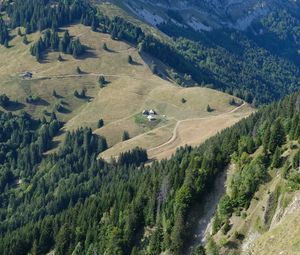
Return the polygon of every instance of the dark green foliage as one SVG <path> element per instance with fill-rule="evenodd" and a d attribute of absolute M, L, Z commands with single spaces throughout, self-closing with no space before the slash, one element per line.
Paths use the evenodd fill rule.
<path fill-rule="evenodd" d="M 0 44 L 4 45 L 6 41 L 6 43 L 8 43 L 9 37 L 8 27 L 7 26 L 1 16 L 0 17 Z"/>
<path fill-rule="evenodd" d="M 211 105 L 207 105 L 206 110 L 208 112 L 212 112 L 214 110 L 209 106 Z"/>
<path fill-rule="evenodd" d="M 24 35 L 22 41 L 26 46 L 29 42 L 26 35 Z"/>
<path fill-rule="evenodd" d="M 237 173 L 233 179 L 231 184 L 232 192 L 232 196 L 231 198 L 235 201 L 231 203 L 233 203 L 238 206 L 243 207 L 247 207 L 252 197 L 257 190 L 260 184 L 264 182 L 267 176 L 267 168 L 263 154 L 262 155 L 252 160 L 249 164 L 245 164 L 238 174 Z"/>
<path fill-rule="evenodd" d="M 285 143 L 286 139 L 286 134 L 283 126 L 280 119 L 277 119 L 273 125 L 272 123 L 270 136 L 269 143 L 269 149 L 272 153 L 275 152 L 276 148 L 279 147 L 280 147 Z"/>
<path fill-rule="evenodd" d="M 234 98 L 231 98 L 229 102 L 230 105 L 234 106 L 238 105 L 237 104 Z"/>
<path fill-rule="evenodd" d="M 80 97 L 78 91 L 76 89 L 74 92 L 74 96 L 78 98 Z"/>
<path fill-rule="evenodd" d="M 86 97 L 86 89 L 82 89 L 79 93 L 76 89 L 74 92 L 74 96 L 78 98 L 85 99 Z"/>
<path fill-rule="evenodd" d="M 7 38 L 4 42 L 4 47 L 9 48 L 9 40 Z"/>
<path fill-rule="evenodd" d="M 122 141 L 125 141 L 130 139 L 130 137 L 128 131 L 124 131 L 122 137 Z"/>
<path fill-rule="evenodd" d="M 215 178 L 229 164 L 233 153 L 237 155 L 237 169 L 231 185 L 232 193 L 223 198 L 218 208 L 216 230 L 228 231 L 229 226 L 228 217 L 234 210 L 240 210 L 248 205 L 259 185 L 266 180 L 267 170 L 270 166 L 269 152 L 261 151 L 250 158 L 249 154 L 262 145 L 266 124 L 272 123 L 268 129 L 273 130 L 278 119 L 286 125 L 285 133 L 291 132 L 292 124 L 299 112 L 295 110 L 296 94 L 282 101 L 263 108 L 253 115 L 205 142 L 199 147 L 194 149 L 187 147 L 179 149 L 171 159 L 145 166 L 147 155 L 144 150 L 138 149 L 122 154 L 119 159 L 109 164 L 97 159 L 98 154 L 108 148 L 105 138 L 94 135 L 91 129 L 82 129 L 66 134 L 64 142 L 56 153 L 43 157 L 43 152 L 51 146 L 51 139 L 60 126 L 55 117 L 51 117 L 51 122 L 43 121 L 44 125 L 32 120 L 27 116 L 17 117 L 7 114 L 0 114 L 0 163 L 1 189 L 5 191 L 0 194 L 0 219 L 10 218 L 10 222 L 2 220 L 0 226 L 0 254 L 26 254 L 30 251 L 38 251 L 38 254 L 44 254 L 55 248 L 61 253 L 69 254 L 80 249 L 86 254 L 97 252 L 101 254 L 137 254 L 145 252 L 149 247 L 150 254 L 157 254 L 168 249 L 172 249 L 172 254 L 180 254 L 191 235 L 189 213 L 194 203 L 206 195 Z M 297 188 L 299 177 L 292 165 L 286 175 L 291 190 Z M 141 233 L 147 228 L 150 236 L 145 239 L 146 247 L 140 246 Z M 215 242 L 210 240 L 208 254 L 217 254 L 218 250 Z M 21 188 L 29 192 L 22 192 L 13 185 L 16 179 L 22 180 Z M 299 166 L 295 155 L 294 166 Z"/>
<path fill-rule="evenodd" d="M 181 101 L 183 104 L 186 103 L 187 100 L 184 98 L 182 98 Z"/>
<path fill-rule="evenodd" d="M 79 95 L 80 98 L 86 98 L 86 89 L 82 89 Z"/>
<path fill-rule="evenodd" d="M 207 244 L 207 254 L 212 255 L 217 255 L 221 254 L 219 252 L 219 248 L 216 243 L 212 237 L 210 237 Z"/>
<path fill-rule="evenodd" d="M 202 245 L 198 245 L 198 246 L 194 248 L 191 254 L 192 255 L 206 255 L 206 253 L 204 247 Z"/>
<path fill-rule="evenodd" d="M 128 166 L 133 165 L 137 166 L 148 161 L 148 158 L 146 150 L 142 149 L 137 147 L 137 148 L 134 149 L 130 151 L 123 153 L 122 152 L 119 156 L 118 162 L 120 165 L 124 165 Z"/>
<path fill-rule="evenodd" d="M 102 88 L 107 84 L 107 81 L 106 81 L 104 76 L 100 76 L 98 80 L 98 81 L 101 89 Z"/>
<path fill-rule="evenodd" d="M 153 74 L 157 75 L 158 73 L 158 69 L 156 64 L 152 63 L 150 66 L 150 69 Z"/>
<path fill-rule="evenodd" d="M 64 105 L 60 102 L 59 102 L 54 105 L 54 109 L 58 112 L 63 112 L 65 109 Z"/>
<path fill-rule="evenodd" d="M 106 43 L 105 42 L 102 46 L 102 48 L 106 51 L 108 51 L 108 48 Z"/>
<path fill-rule="evenodd" d="M 26 98 L 26 102 L 32 104 L 36 103 L 40 101 L 40 97 L 36 95 L 30 95 Z"/>
<path fill-rule="evenodd" d="M 281 151 L 279 147 L 277 147 L 273 155 L 272 160 L 272 167 L 277 168 L 281 166 Z"/>
<path fill-rule="evenodd" d="M 87 25 L 91 25 L 93 16 L 94 18 L 95 10 L 85 1 L 65 1 L 59 0 L 55 6 L 51 1 L 46 0 L 33 0 L 35 1 L 27 0 L 16 0 L 13 4 L 8 3 L 4 7 L 6 11 L 11 18 L 10 24 L 13 28 L 21 26 L 26 28 L 26 34 L 34 32 L 38 30 L 42 31 L 48 28 L 55 30 L 58 28 L 80 20 Z"/>
<path fill-rule="evenodd" d="M 71 54 L 75 58 L 77 58 L 84 53 L 85 49 L 83 45 L 80 43 L 79 39 L 76 39 L 72 40 L 68 32 L 69 31 L 65 31 L 64 36 L 60 39 L 57 32 L 55 31 L 51 32 L 49 29 L 45 31 L 43 38 L 40 38 L 36 43 L 32 45 L 30 50 L 32 55 L 35 56 L 38 61 L 41 60 L 41 56 L 45 51 L 50 49 L 56 51 L 58 50 L 66 54 Z M 59 55 L 58 61 L 62 61 L 61 55 Z"/>
<path fill-rule="evenodd" d="M 254 28 L 258 30 L 262 27 L 268 29 L 271 33 L 259 37 L 247 32 L 221 31 L 217 30 L 209 33 L 197 33 L 191 30 L 166 23 L 160 25 L 161 30 L 176 39 L 171 43 L 167 43 L 143 32 L 141 28 L 119 17 L 109 18 L 85 1 L 72 0 L 68 1 L 59 0 L 57 5 L 53 6 L 50 1 L 37 0 L 33 1 L 26 0 L 24 1 L 18 0 L 12 5 L 6 3 L 4 7 L 10 18 L 10 27 L 24 26 L 27 34 L 39 30 L 52 29 L 56 39 L 51 41 L 51 49 L 58 50 L 72 54 L 76 59 L 85 50 L 78 40 L 64 40 L 60 44 L 55 31 L 60 27 L 79 21 L 84 25 L 91 26 L 94 31 L 109 33 L 113 39 L 127 41 L 139 46 L 140 51 L 148 53 L 180 72 L 188 74 L 200 85 L 210 84 L 215 88 L 242 98 L 255 105 L 267 103 L 280 98 L 287 94 L 296 90 L 299 85 L 299 69 L 300 59 L 297 52 L 299 44 L 298 36 L 299 18 L 295 17 L 284 11 L 276 13 L 273 12 Z M 9 38 L 6 25 L 3 20 L 0 24 L 0 43 L 4 44 L 6 39 Z M 32 51 L 37 60 L 41 61 L 45 48 L 39 45 Z M 180 15 L 173 11 L 167 15 L 180 20 Z M 156 66 L 151 64 L 152 73 L 157 73 Z M 276 41 L 270 34 L 274 33 L 278 37 Z M 277 45 L 274 49 L 270 41 Z M 102 47 L 107 50 L 106 43 Z"/>
<path fill-rule="evenodd" d="M 6 107 L 10 104 L 10 100 L 8 96 L 6 94 L 2 94 L 1 96 L 0 94 L 0 106 L 5 107 Z"/>
<path fill-rule="evenodd" d="M 51 148 L 51 140 L 61 126 L 53 112 L 50 120 L 34 121 L 25 114 L 18 117 L 0 112 L 0 254 L 16 255 L 32 253 L 45 254 L 54 249 L 60 254 L 82 253 L 87 254 L 134 254 L 145 253 L 147 248 L 140 242 L 141 234 L 148 229 L 150 234 L 144 243 L 149 244 L 149 253 L 156 254 L 171 249 L 173 254 L 180 254 L 191 235 L 189 212 L 195 201 L 199 201 L 209 190 L 216 176 L 230 163 L 232 154 L 236 156 L 238 168 L 231 185 L 232 193 L 222 199 L 217 211 L 215 232 L 223 226 L 224 232 L 229 228 L 228 217 L 234 211 L 248 206 L 259 185 L 265 181 L 273 152 L 284 144 L 287 134 L 296 139 L 300 137 L 299 114 L 295 106 L 296 94 L 262 109 L 255 114 L 207 141 L 199 147 L 194 149 L 187 147 L 179 149 L 171 159 L 145 166 L 147 154 L 143 149 L 136 149 L 121 155 L 119 159 L 109 163 L 97 159 L 99 154 L 108 148 L 105 138 L 97 136 L 88 128 L 65 133 L 65 140 L 57 152 L 46 156 L 44 152 Z M 125 40 L 140 45 L 141 50 L 151 54 L 183 73 L 191 74 L 197 82 L 213 82 L 215 87 L 243 97 L 249 101 L 255 100 L 261 104 L 278 97 L 298 87 L 298 68 L 283 59 L 274 57 L 268 52 L 254 45 L 243 36 L 233 33 L 231 41 L 239 42 L 234 52 L 214 44 L 196 43 L 179 37 L 171 46 L 143 33 L 141 29 L 118 17 L 111 20 L 100 13 L 95 17 L 96 10 L 83 1 L 60 1 L 52 8 L 53 2 L 38 0 L 16 0 L 12 6 L 5 6 L 12 23 L 12 27 L 23 25 L 28 33 L 49 28 L 31 50 L 39 61 L 45 49 L 68 51 L 73 47 L 80 48 L 77 41 L 70 47 L 72 41 L 66 31 L 61 41 L 56 32 L 59 27 L 78 20 L 96 30 L 110 33 L 113 38 Z M 294 190 L 299 184 L 299 176 L 294 168 L 300 167 L 298 153 L 291 166 L 286 165 L 284 175 Z M 208 245 L 209 254 L 218 254 L 218 247 L 211 238 Z M 261 144 L 265 149 L 258 155 L 250 156 Z M 7 26 L 2 22 L 0 41 Z M 76 97 L 85 97 L 85 92 L 74 92 Z M 124 137 L 129 139 L 129 134 L 124 132 Z M 203 254 L 203 249 L 199 248 L 198 253 Z"/>
<path fill-rule="evenodd" d="M 102 119 L 100 119 L 97 124 L 98 129 L 99 128 L 102 128 L 104 125 L 104 120 Z"/>
<path fill-rule="evenodd" d="M 129 64 L 133 64 L 134 62 L 131 56 L 129 54 L 128 58 L 128 62 Z"/>
<path fill-rule="evenodd" d="M 22 36 L 22 33 L 20 28 L 18 28 L 17 32 L 18 36 Z"/>

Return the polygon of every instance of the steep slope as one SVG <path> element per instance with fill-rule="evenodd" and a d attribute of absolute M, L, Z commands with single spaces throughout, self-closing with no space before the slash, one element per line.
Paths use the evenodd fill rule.
<path fill-rule="evenodd" d="M 0 254 L 19 255 L 31 253 L 46 254 L 51 251 L 60 254 L 84 253 L 115 254 L 147 253 L 154 254 L 181 254 L 188 249 L 187 245 L 191 243 L 199 244 L 202 240 L 193 235 L 193 229 L 197 227 L 203 216 L 206 220 L 211 214 L 199 209 L 212 188 L 217 176 L 230 169 L 228 191 L 227 196 L 222 198 L 217 210 L 217 217 L 213 224 L 214 239 L 208 238 L 207 253 L 220 254 L 231 252 L 239 253 L 247 239 L 250 226 L 255 226 L 257 231 L 262 234 L 267 233 L 270 223 L 277 229 L 273 215 L 277 214 L 277 204 L 288 211 L 295 206 L 289 206 L 290 197 L 299 190 L 299 164 L 300 154 L 298 141 L 299 135 L 299 106 L 300 98 L 293 94 L 282 101 L 263 108 L 256 113 L 220 133 L 196 148 L 181 148 L 170 159 L 144 166 L 145 152 L 137 149 L 122 154 L 119 160 L 109 163 L 96 159 L 98 153 L 103 150 L 103 138 L 92 134 L 90 129 L 82 129 L 68 134 L 62 147 L 51 156 L 42 156 L 43 151 L 47 148 L 48 141 L 46 134 L 52 134 L 53 119 L 43 123 L 34 121 L 27 115 L 16 116 L 9 114 L 0 113 L 3 138 L 0 142 L 2 155 L 0 197 L 3 204 L 0 209 Z M 297 237 L 292 237 L 287 245 L 281 243 L 287 251 L 292 253 L 297 247 Z M 253 248 L 258 250 L 270 240 L 267 234 Z M 31 139 L 22 139 L 24 134 L 32 134 Z M 265 201 L 269 201 L 264 211 L 262 207 Z M 294 223 L 292 213 L 290 220 Z M 284 226 L 279 223 L 278 229 Z M 199 246 L 196 250 L 204 250 Z M 298 229 L 298 223 L 293 228 Z"/>
<path fill-rule="evenodd" d="M 86 254 L 124 255 L 155 254 L 224 254 L 272 251 L 295 254 L 299 248 L 297 216 L 299 200 L 300 180 L 299 166 L 300 162 L 300 94 L 294 94 L 261 109 L 229 128 L 224 128 L 253 112 L 250 106 L 234 96 L 204 87 L 191 87 L 195 80 L 218 79 L 223 76 L 228 79 L 220 89 L 227 88 L 230 93 L 238 94 L 234 89 L 242 88 L 249 102 L 252 95 L 262 95 L 260 103 L 280 97 L 297 88 L 297 67 L 287 60 L 258 47 L 243 33 L 228 34 L 216 41 L 225 47 L 221 50 L 214 44 L 203 48 L 194 41 L 179 39 L 172 41 L 150 36 L 138 27 L 119 17 L 110 19 L 84 1 L 15 0 L 3 3 L 6 14 L 0 21 L 0 52 L 9 63 L 1 63 L 5 93 L 9 94 L 11 101 L 4 94 L 0 96 L 0 174 L 0 255 L 52 254 L 63 255 Z M 118 144 L 125 127 L 129 133 L 124 132 L 123 141 L 133 134 L 138 138 L 147 135 L 154 149 L 168 151 L 168 159 L 149 164 L 146 150 L 137 148 L 121 153 L 117 159 L 109 163 L 97 157 L 107 149 L 106 135 L 111 146 L 116 142 L 116 149 L 135 140 Z M 203 232 L 222 193 L 227 169 L 228 175 L 226 194 L 220 201 L 212 225 L 212 235 L 207 238 L 206 253 L 203 246 Z M 294 224 L 287 243 L 278 241 L 278 246 L 270 247 L 269 241 L 283 233 L 290 222 Z M 49 152 L 58 136 L 63 125 L 65 133 L 61 145 L 55 151 Z M 207 203 L 216 179 L 221 187 L 215 200 Z M 148 122 L 141 110 L 154 108 L 156 121 Z M 234 52 L 235 44 L 223 45 L 230 36 L 240 49 Z M 274 31 L 282 36 L 281 25 L 275 22 Z M 187 142 L 191 145 L 180 148 L 171 156 L 176 147 Z M 254 81 L 248 77 L 256 79 L 256 86 L 249 87 Z M 236 81 L 230 70 L 239 75 Z M 175 32 L 181 34 L 177 23 Z M 209 37 L 206 46 L 215 38 Z M 99 118 L 104 118 L 104 124 L 98 122 Z M 41 39 L 39 29 L 45 32 Z M 204 201 L 210 208 L 203 208 Z M 86 46 L 84 53 L 81 43 Z M 87 26 L 79 25 L 79 20 Z M 200 135 L 195 140 L 193 134 Z"/>
<path fill-rule="evenodd" d="M 224 12 L 223 6 L 227 4 L 230 11 L 238 16 L 236 18 L 228 17 L 231 15 L 219 14 L 219 21 L 214 21 L 214 13 L 219 10 L 210 2 L 191 3 L 187 9 L 180 5 L 185 3 L 170 2 L 170 7 L 165 1 L 159 2 L 135 1 L 128 7 L 128 1 L 111 1 L 112 4 L 103 3 L 99 5 L 105 13 L 127 17 L 131 15 L 132 20 L 136 19 L 136 25 L 147 19 L 149 24 L 153 26 L 151 33 L 155 27 L 165 34 L 163 37 L 160 33 L 154 33 L 161 40 L 174 47 L 167 55 L 160 54 L 154 49 L 148 49 L 149 44 L 156 48 L 164 47 L 156 42 L 150 42 L 143 44 L 152 54 L 168 63 L 172 67 L 192 75 L 193 79 L 199 83 L 210 84 L 214 88 L 231 93 L 257 105 L 268 103 L 275 99 L 279 99 L 292 92 L 296 91 L 300 84 L 299 79 L 300 58 L 298 53 L 299 47 L 299 32 L 300 22 L 298 1 L 265 1 L 217 2 L 216 6 L 222 6 L 219 11 Z M 204 15 L 199 22 L 190 12 L 197 12 Z M 119 9 L 113 7 L 116 3 L 123 11 L 112 11 Z M 220 25 L 208 26 L 212 21 Z M 236 20 L 241 20 L 239 24 L 235 24 Z M 253 8 L 258 14 L 252 13 Z M 180 56 L 180 60 L 176 57 Z"/>
<path fill-rule="evenodd" d="M 232 28 L 240 30 L 245 30 L 255 21 L 267 15 L 274 10 L 283 9 L 287 9 L 296 14 L 299 10 L 299 1 L 286 1 L 278 0 L 274 1 L 270 0 L 259 1 L 255 0 L 242 1 L 238 0 L 227 0 L 223 1 L 219 0 L 209 1 L 204 0 L 168 1 L 149 1 L 145 0 L 131 1 L 122 1 L 118 0 L 112 2 L 119 4 L 138 17 L 148 23 L 155 26 L 172 19 L 174 23 L 178 23 L 184 26 L 189 26 L 198 31 L 211 31 L 212 29 L 227 28 Z"/>
<path fill-rule="evenodd" d="M 250 244 L 250 246 L 244 254 L 256 254 L 260 255 L 275 254 L 285 254 L 290 255 L 299 254 L 300 247 L 299 240 L 300 233 L 300 229 L 299 225 L 300 219 L 299 193 L 294 195 L 294 197 L 289 205 L 281 212 L 283 215 L 281 220 L 272 226 L 270 230 L 259 237 Z"/>
<path fill-rule="evenodd" d="M 270 126 L 262 120 L 261 124 L 263 128 L 257 127 L 256 132 L 261 133 L 262 146 L 253 149 L 250 139 L 245 137 L 240 140 L 237 151 L 232 156 L 232 165 L 228 174 L 226 193 L 220 201 L 213 220 L 211 220 L 211 226 L 207 231 L 207 236 L 212 235 L 207 245 L 208 250 L 217 249 L 222 254 L 226 254 L 230 251 L 239 254 L 251 254 L 255 255 L 268 254 L 299 254 L 299 234 L 300 228 L 299 221 L 299 147 L 298 138 L 299 132 L 295 129 L 298 124 L 298 112 L 291 115 L 282 115 Z M 292 101 L 280 104 L 278 110 L 283 111 L 289 107 L 294 107 L 298 110 L 299 94 L 297 101 Z M 280 123 L 285 123 L 290 127 L 283 128 Z"/>

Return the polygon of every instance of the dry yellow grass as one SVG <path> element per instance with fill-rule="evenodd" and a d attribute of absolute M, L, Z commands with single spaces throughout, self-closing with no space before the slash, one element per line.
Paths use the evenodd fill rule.
<path fill-rule="evenodd" d="M 29 49 L 30 45 L 23 45 L 21 37 L 17 36 L 12 40 L 10 50 L 0 46 L 0 56 L 7 61 L 0 63 L 0 93 L 5 93 L 14 100 L 18 100 L 23 106 L 15 111 L 25 110 L 37 117 L 43 116 L 43 111 L 51 112 L 59 100 L 66 102 L 66 108 L 70 110 L 57 116 L 66 122 L 65 130 L 73 130 L 82 126 L 88 126 L 93 128 L 97 134 L 104 135 L 112 148 L 106 152 L 107 157 L 116 156 L 119 152 L 138 146 L 148 149 L 156 147 L 168 141 L 172 136 L 173 129 L 178 121 L 219 115 L 231 111 L 235 107 L 228 105 L 231 96 L 211 89 L 198 87 L 190 88 L 182 88 L 168 80 L 153 75 L 148 64 L 156 60 L 146 55 L 141 56 L 135 48 L 126 43 L 112 40 L 109 35 L 93 32 L 87 27 L 80 25 L 75 25 L 67 28 L 72 36 L 78 37 L 84 45 L 88 46 L 88 52 L 80 59 L 75 59 L 69 55 L 63 55 L 64 62 L 57 61 L 58 52 L 49 52 L 44 62 L 39 64 L 30 54 Z M 228 120 L 222 116 L 214 121 L 209 119 L 198 122 L 194 121 L 181 123 L 178 128 L 178 137 L 182 140 L 166 150 L 161 157 L 171 155 L 177 147 L 186 144 L 195 145 L 224 128 L 236 122 L 239 118 L 228 116 Z M 154 108 L 159 114 L 159 120 L 155 124 L 141 123 L 135 118 L 144 118 L 139 116 L 142 110 Z M 38 95 L 43 99 L 43 103 L 39 105 L 31 105 L 24 102 L 28 95 Z M 91 100 L 81 100 L 74 97 L 73 92 L 85 88 Z M 23 80 L 19 78 L 19 74 L 25 71 L 33 71 L 33 80 Z M 99 89 L 98 78 L 101 74 L 110 82 L 105 88 Z M 124 129 L 128 131 L 132 139 L 124 143 L 120 143 Z M 102 129 L 96 129 L 96 123 L 100 118 L 104 119 L 105 125 Z M 33 42 L 39 38 L 40 33 L 29 35 L 28 39 Z M 51 95 L 54 89 L 63 98 L 57 99 Z M 210 113 L 205 110 L 208 104 L 216 110 Z M 128 55 L 132 56 L 135 64 L 128 64 Z M 246 116 L 251 109 L 247 106 L 242 116 Z M 82 70 L 82 74 L 75 73 L 77 65 Z M 103 43 L 107 44 L 109 51 L 105 51 L 102 47 Z M 159 158 L 159 151 L 150 155 Z M 181 102 L 182 98 L 186 98 L 186 103 Z M 163 64 L 159 63 L 162 68 L 166 68 Z"/>
<path fill-rule="evenodd" d="M 146 148 L 150 159 L 160 160 L 164 158 L 170 158 L 172 154 L 174 154 L 177 148 L 187 145 L 193 146 L 197 146 L 209 138 L 226 128 L 231 126 L 243 118 L 251 114 L 254 111 L 246 104 L 234 112 L 230 112 L 217 115 L 195 118 L 188 118 L 180 121 L 176 121 L 176 126 L 174 122 L 167 126 L 160 128 L 158 128 L 152 131 L 136 137 L 128 141 L 122 142 L 117 144 L 108 150 L 102 153 L 100 156 L 107 160 L 114 156 L 116 156 L 120 153 L 134 148 L 134 147 L 143 145 L 143 148 Z"/>

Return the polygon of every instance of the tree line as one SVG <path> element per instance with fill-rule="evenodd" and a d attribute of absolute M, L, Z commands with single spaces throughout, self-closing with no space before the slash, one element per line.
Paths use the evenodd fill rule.
<path fill-rule="evenodd" d="M 202 145 L 194 149 L 188 147 L 180 148 L 170 160 L 165 160 L 144 166 L 147 156 L 145 150 L 137 149 L 121 154 L 119 159 L 109 163 L 97 158 L 99 153 L 107 148 L 105 138 L 94 135 L 90 129 L 84 128 L 66 134 L 63 145 L 56 153 L 41 157 L 41 152 L 48 148 L 49 140 L 45 126 L 50 126 L 49 121 L 43 124 L 32 122 L 28 116 L 19 117 L 9 114 L 0 115 L 3 122 L 2 127 L 7 127 L 9 131 L 1 132 L 3 166 L 8 166 L 1 171 L 1 182 L 2 188 L 0 214 L 0 254 L 45 254 L 53 249 L 59 254 L 92 254 L 96 252 L 100 254 L 158 254 L 163 251 L 171 250 L 172 254 L 181 254 L 190 236 L 194 223 L 190 214 L 194 205 L 200 202 L 209 190 L 216 176 L 223 171 L 232 160 L 237 160 L 239 167 L 238 175 L 231 184 L 232 193 L 224 197 L 221 201 L 214 225 L 215 231 L 226 226 L 229 215 L 234 211 L 247 207 L 256 190 L 266 180 L 268 167 L 277 162 L 278 150 L 285 142 L 287 136 L 297 140 L 300 136 L 299 105 L 296 94 L 260 110 L 248 118 L 207 141 Z M 284 171 L 284 175 L 294 189 L 299 188 L 299 172 L 295 170 L 299 164 L 300 153 L 297 153 L 292 163 Z M 15 154 L 16 146 L 6 147 L 8 141 L 15 145 L 15 139 L 20 142 L 33 140 L 26 153 Z M 253 160 L 249 155 L 261 147 L 265 148 Z M 140 234 L 146 231 L 150 233 L 145 238 Z M 16 121 L 21 128 L 12 129 Z M 16 187 L 15 180 L 21 180 Z"/>
<path fill-rule="evenodd" d="M 43 38 L 41 38 L 35 43 L 31 46 L 30 50 L 31 54 L 35 57 L 37 61 L 41 61 L 43 55 L 45 51 L 49 49 L 62 52 L 66 54 L 70 54 L 75 58 L 77 58 L 85 52 L 85 47 L 81 44 L 79 39 L 72 39 L 70 35 L 69 34 L 68 30 L 65 31 L 63 37 L 61 38 L 59 37 L 57 32 L 56 31 L 52 31 L 48 29 L 44 32 Z"/>

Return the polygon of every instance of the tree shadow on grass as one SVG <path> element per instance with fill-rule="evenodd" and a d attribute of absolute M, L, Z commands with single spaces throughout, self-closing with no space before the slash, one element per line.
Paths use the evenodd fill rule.
<path fill-rule="evenodd" d="M 71 110 L 65 107 L 62 107 L 59 111 L 59 113 L 66 114 L 68 114 L 72 112 Z"/>
<path fill-rule="evenodd" d="M 37 100 L 30 103 L 30 104 L 38 106 L 49 106 L 50 104 L 45 100 L 41 98 Z"/>
<path fill-rule="evenodd" d="M 9 103 L 10 104 L 4 107 L 3 108 L 8 111 L 16 111 L 24 109 L 26 105 L 22 103 L 16 101 L 12 101 Z"/>
<path fill-rule="evenodd" d="M 97 58 L 97 55 L 93 52 L 89 50 L 87 51 L 83 54 L 77 57 L 78 60 L 84 60 L 90 58 Z"/>
<path fill-rule="evenodd" d="M 118 52 L 112 49 L 108 48 L 106 48 L 105 51 L 111 53 L 118 53 Z"/>
<path fill-rule="evenodd" d="M 143 64 L 136 61 L 132 61 L 132 63 L 130 63 L 131 65 L 138 66 L 143 66 Z"/>

